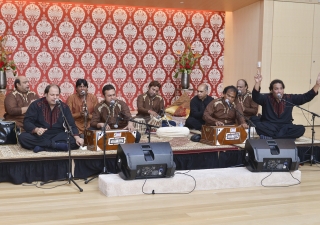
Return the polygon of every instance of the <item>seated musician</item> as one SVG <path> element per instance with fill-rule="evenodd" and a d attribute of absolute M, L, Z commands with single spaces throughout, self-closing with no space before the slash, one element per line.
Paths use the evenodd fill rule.
<path fill-rule="evenodd" d="M 262 106 L 262 114 L 261 118 L 257 118 L 251 121 L 256 125 L 256 130 L 259 135 L 261 139 L 275 139 L 286 138 L 293 139 L 301 137 L 305 131 L 305 127 L 302 125 L 296 125 L 292 123 L 293 119 L 292 114 L 293 108 L 293 104 L 297 105 L 301 105 L 310 101 L 317 95 L 320 85 L 320 72 L 312 89 L 307 92 L 303 94 L 285 94 L 284 92 L 285 86 L 283 81 L 276 79 L 271 82 L 269 86 L 270 93 L 264 95 L 260 93 L 260 87 L 262 79 L 261 74 L 255 75 L 255 85 L 252 94 L 253 100 L 257 103 Z"/>
<path fill-rule="evenodd" d="M 56 85 L 48 85 L 45 89 L 44 93 L 45 97 L 39 99 L 31 103 L 25 115 L 24 122 L 24 128 L 26 132 L 21 133 L 18 137 L 20 143 L 23 148 L 32 149 L 36 153 L 42 151 L 68 151 L 68 146 L 67 142 L 68 138 L 68 133 L 64 131 L 66 130 L 65 124 L 61 110 L 62 109 L 64 115 L 71 128 L 73 135 L 70 136 L 70 146 L 71 150 L 76 149 L 83 145 L 84 141 L 83 139 L 79 137 L 79 133 L 69 108 L 67 105 L 59 100 L 60 91 L 60 87 Z"/>
<path fill-rule="evenodd" d="M 23 120 L 26 112 L 30 104 L 34 101 L 39 98 L 37 94 L 35 92 L 31 91 L 30 91 L 28 79 L 24 76 L 20 76 L 15 79 L 14 84 L 15 89 L 6 96 L 4 102 L 5 111 L 4 118 L 5 121 L 15 121 L 18 128 L 19 127 L 23 132 Z"/>
<path fill-rule="evenodd" d="M 206 124 L 205 123 L 203 119 L 203 114 L 207 105 L 214 99 L 210 96 L 208 96 L 208 87 L 206 84 L 202 84 L 198 86 L 197 91 L 197 95 L 193 97 L 190 103 L 190 114 L 185 123 L 185 126 L 191 129 L 201 130 L 202 125 Z"/>
<path fill-rule="evenodd" d="M 244 116 L 248 119 L 253 116 L 256 116 L 258 111 L 258 104 L 253 101 L 251 93 L 248 90 L 248 85 L 246 81 L 247 80 L 241 79 L 237 81 L 238 97 L 237 101 L 238 100 L 242 108 Z"/>
<path fill-rule="evenodd" d="M 108 84 L 103 87 L 102 92 L 105 98 L 105 100 L 99 103 L 95 106 L 90 125 L 95 129 L 103 129 L 106 124 L 105 130 L 119 129 L 126 129 L 130 132 L 133 132 L 135 129 L 133 125 L 133 122 L 129 121 L 132 117 L 129 108 L 125 102 L 117 99 L 115 89 L 112 85 Z M 141 136 L 140 132 L 136 132 L 136 138 L 134 142 L 139 143 Z"/>
<path fill-rule="evenodd" d="M 92 94 L 88 93 L 88 84 L 86 80 L 84 79 L 78 79 L 76 82 L 76 93 L 75 93 L 68 97 L 67 102 L 66 102 L 70 109 L 75 122 L 81 136 L 84 134 L 84 130 L 88 128 L 89 128 L 92 115 L 94 108 L 98 103 L 98 100 L 96 96 Z"/>
<path fill-rule="evenodd" d="M 164 102 L 163 98 L 159 95 L 159 91 L 161 87 L 161 84 L 157 81 L 151 81 L 148 87 L 148 91 L 145 93 L 138 96 L 137 100 L 137 104 L 138 112 L 136 116 L 138 118 L 144 118 L 147 123 L 150 119 L 150 115 L 154 117 L 159 118 L 163 112 L 164 108 Z"/>
<path fill-rule="evenodd" d="M 210 126 L 217 126 L 232 125 L 241 124 L 242 127 L 246 129 L 249 128 L 244 118 L 234 109 L 237 109 L 242 115 L 243 113 L 240 103 L 234 100 L 236 100 L 238 92 L 237 88 L 234 86 L 226 86 L 223 91 L 223 97 L 218 98 L 210 102 L 206 108 L 204 112 L 203 118 L 205 122 L 205 125 Z"/>

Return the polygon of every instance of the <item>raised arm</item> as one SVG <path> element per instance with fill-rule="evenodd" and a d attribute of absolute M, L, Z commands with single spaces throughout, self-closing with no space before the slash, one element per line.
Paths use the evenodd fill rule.
<path fill-rule="evenodd" d="M 254 76 L 255 82 L 254 88 L 256 91 L 260 91 L 260 89 L 262 78 L 261 74 L 259 72 Z"/>
<path fill-rule="evenodd" d="M 318 93 L 318 92 L 320 85 L 320 74 L 319 72 L 317 79 L 316 78 L 316 83 L 313 88 L 314 92 L 317 93 Z"/>

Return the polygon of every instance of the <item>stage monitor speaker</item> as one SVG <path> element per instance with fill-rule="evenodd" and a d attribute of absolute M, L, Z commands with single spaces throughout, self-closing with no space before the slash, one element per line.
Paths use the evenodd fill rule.
<path fill-rule="evenodd" d="M 245 157 L 247 169 L 253 172 L 281 172 L 297 170 L 300 162 L 297 149 L 294 140 L 290 139 L 276 139 L 272 140 L 260 139 L 248 139 L 245 144 L 245 149 L 246 153 Z"/>
<path fill-rule="evenodd" d="M 121 144 L 118 145 L 117 154 L 117 168 L 121 171 L 119 174 L 122 179 L 129 180 L 137 179 L 156 178 L 172 177 L 174 174 L 176 166 L 173 160 L 173 155 L 171 147 L 169 142 L 162 142 L 160 143 L 143 143 Z"/>

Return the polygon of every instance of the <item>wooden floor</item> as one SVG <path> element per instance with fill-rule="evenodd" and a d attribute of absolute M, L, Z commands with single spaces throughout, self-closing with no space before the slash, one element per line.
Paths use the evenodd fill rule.
<path fill-rule="evenodd" d="M 288 187 L 275 187 L 269 188 L 263 187 L 202 191 L 196 191 L 190 194 L 181 194 L 163 195 L 159 194 L 122 197 L 107 197 L 101 194 L 98 189 L 98 179 L 94 179 L 90 184 L 84 184 L 83 180 L 76 181 L 84 190 L 81 194 L 73 183 L 51 189 L 41 189 L 34 186 L 13 185 L 9 183 L 0 183 L 0 223 L 5 225 L 14 224 L 107 224 L 115 225 L 137 224 L 170 224 L 183 225 L 194 224 L 198 225 L 205 224 L 250 224 L 309 224 L 320 224 L 320 167 L 316 166 L 305 165 L 299 168 L 302 172 L 302 183 L 296 186 Z M 50 188 L 58 184 L 62 184 L 65 182 L 58 182 L 40 187 Z"/>

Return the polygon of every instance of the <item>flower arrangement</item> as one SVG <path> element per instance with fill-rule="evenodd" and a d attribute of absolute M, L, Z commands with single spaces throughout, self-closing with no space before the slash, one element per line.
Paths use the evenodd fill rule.
<path fill-rule="evenodd" d="M 175 78 L 177 78 L 179 73 L 186 73 L 190 74 L 193 68 L 197 65 L 199 65 L 200 69 L 201 69 L 199 62 L 198 62 L 201 56 L 201 54 L 195 53 L 193 53 L 193 47 L 188 43 L 186 44 L 186 50 L 182 53 L 181 51 L 177 51 L 174 53 L 178 56 L 178 60 L 175 60 L 175 63 L 178 63 L 179 65 L 175 74 L 174 75 Z"/>
<path fill-rule="evenodd" d="M 16 74 L 16 66 L 13 60 L 8 60 L 8 56 L 11 55 L 11 52 L 10 52 L 5 49 L 5 45 L 7 40 L 7 37 L 5 36 L 0 36 L 0 71 L 12 70 L 14 77 Z"/>

